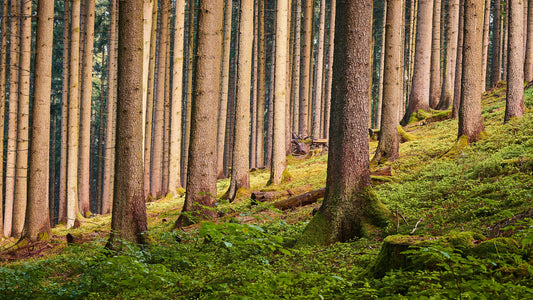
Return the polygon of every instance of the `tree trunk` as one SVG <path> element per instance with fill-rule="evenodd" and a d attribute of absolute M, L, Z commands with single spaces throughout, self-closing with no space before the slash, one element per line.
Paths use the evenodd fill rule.
<path fill-rule="evenodd" d="M 188 161 L 187 191 L 182 213 L 175 224 L 175 228 L 186 226 L 196 221 L 200 218 L 215 218 L 215 211 L 202 207 L 213 207 L 216 195 L 217 163 L 216 147 L 217 131 L 217 121 L 214 117 L 217 113 L 220 94 L 221 66 L 222 58 L 224 11 L 224 2 L 216 0 L 199 0 L 198 20 L 198 43 L 194 76 L 194 90 L 195 100 L 192 104 L 191 132 Z"/>
<path fill-rule="evenodd" d="M 163 148 L 164 126 L 164 110 L 165 88 L 165 84 L 167 45 L 170 32 L 168 28 L 170 11 L 170 0 L 160 0 L 159 4 L 160 20 L 161 24 L 159 36 L 157 63 L 157 75 L 155 101 L 154 105 L 153 132 L 153 141 L 150 192 L 151 196 L 156 199 L 162 196 L 162 183 L 163 175 L 162 171 L 163 161 Z"/>
<path fill-rule="evenodd" d="M 80 113 L 80 145 L 79 150 L 78 191 L 79 209 L 81 214 L 87 218 L 90 214 L 90 154 L 91 136 L 90 132 L 91 126 L 91 113 L 92 91 L 93 51 L 94 46 L 95 0 L 85 0 L 85 13 L 86 11 L 85 23 L 83 55 L 83 65 L 81 82 L 82 82 L 81 92 Z"/>
<path fill-rule="evenodd" d="M 234 116 L 234 138 L 232 156 L 232 162 L 230 186 L 228 192 L 228 198 L 231 202 L 235 199 L 238 189 L 243 188 L 249 188 L 250 184 L 249 180 L 249 171 L 250 117 L 250 99 L 253 43 L 253 34 L 249 34 L 254 30 L 253 16 L 254 6 L 253 0 L 241 0 L 240 7 L 239 38 L 239 43 L 237 79 L 237 95 L 236 110 Z"/>
<path fill-rule="evenodd" d="M 194 56 L 196 39 L 194 34 L 196 26 L 195 25 L 195 12 L 196 6 L 195 1 L 189 1 L 188 30 L 188 63 L 187 90 L 186 108 L 185 131 L 183 157 L 182 183 L 183 181 L 187 185 L 188 167 L 188 159 L 190 143 L 192 115 L 191 113 L 192 109 L 193 88 L 193 81 L 195 76 L 194 71 L 196 61 Z"/>
<path fill-rule="evenodd" d="M 29 135 L 29 119 L 30 97 L 31 42 L 32 38 L 31 26 L 32 4 L 29 0 L 22 3 L 21 11 L 20 50 L 19 93 L 18 101 L 17 134 L 17 150 L 16 167 L 15 190 L 15 195 L 13 207 L 13 221 L 12 236 L 16 237 L 20 237 L 24 224 L 27 201 L 27 181 L 28 159 Z"/>
<path fill-rule="evenodd" d="M 102 194 L 102 214 L 107 214 L 111 213 L 112 204 L 112 200 L 114 196 L 113 190 L 114 178 L 115 137 L 116 115 L 115 109 L 116 97 L 115 93 L 116 87 L 115 82 L 117 66 L 116 55 L 117 4 L 117 0 L 111 0 L 110 19 L 109 47 L 108 52 L 108 77 L 107 110 L 107 118 L 106 129 L 105 146 L 104 180 Z"/>
<path fill-rule="evenodd" d="M 431 63 L 432 28 L 433 10 L 433 0 L 420 0 L 417 17 L 416 36 L 416 43 L 413 76 L 408 108 L 401 122 L 403 126 L 408 125 L 411 115 L 419 110 L 428 110 L 429 108 Z"/>
<path fill-rule="evenodd" d="M 117 155 L 115 163 L 116 167 L 114 187 L 113 211 L 111 223 L 111 231 L 108 246 L 112 248 L 120 248 L 121 240 L 136 243 L 145 243 L 146 239 L 147 223 L 146 211 L 143 188 L 143 163 L 142 159 L 143 151 L 142 143 L 143 139 L 142 132 L 143 123 L 142 116 L 142 83 L 143 75 L 142 71 L 143 53 L 143 23 L 141 6 L 142 0 L 120 1 L 118 25 L 119 30 L 118 37 L 118 66 L 117 113 L 116 134 L 117 138 L 116 151 L 121 155 Z"/>
<path fill-rule="evenodd" d="M 312 42 L 313 22 L 313 0 L 305 0 L 304 4 L 304 22 L 302 28 L 302 33 L 303 37 L 301 59 L 300 72 L 299 113 L 299 136 L 304 137 L 309 136 L 308 127 L 308 118 L 310 86 L 310 78 L 312 78 L 311 72 L 312 52 L 313 46 Z"/>
<path fill-rule="evenodd" d="M 335 45 L 335 62 L 343 62 L 334 64 L 334 78 L 332 102 L 332 121 L 330 133 L 331 142 L 329 156 L 325 198 L 320 208 L 304 231 L 299 244 L 327 244 L 346 241 L 365 235 L 365 229 L 371 224 L 383 226 L 385 221 L 383 216 L 386 210 L 376 197 L 370 187 L 371 183 L 369 166 L 368 131 L 369 72 L 371 36 L 372 0 L 337 0 L 337 7 L 339 11 L 336 20 Z M 352 118 L 357 114 L 359 118 Z"/>
<path fill-rule="evenodd" d="M 313 106 L 314 110 L 313 114 L 312 133 L 312 137 L 316 139 L 322 137 L 322 132 L 320 129 L 320 117 L 322 113 L 321 109 L 322 95 L 322 91 L 323 87 L 322 84 L 323 72 L 324 50 L 325 23 L 326 9 L 326 0 L 321 0 L 320 5 L 320 9 L 319 28 L 317 44 L 317 57 L 316 64 L 317 68 L 314 86 L 315 86 L 315 96 L 313 99 Z"/>
<path fill-rule="evenodd" d="M 501 5 L 500 1 L 496 0 L 494 7 L 493 20 L 492 49 L 493 49 L 492 54 L 491 77 L 491 84 L 493 88 L 501 79 L 500 59 L 501 53 L 500 43 L 501 37 L 501 17 L 500 15 Z"/>
<path fill-rule="evenodd" d="M 169 184 L 168 189 L 170 193 L 176 194 L 181 185 L 181 154 L 182 120 L 183 67 L 184 58 L 183 47 L 184 43 L 185 17 L 185 0 L 179 0 L 176 2 L 175 23 L 173 65 L 172 93 L 171 114 L 170 119 L 171 123 L 170 134 L 170 150 L 169 173 Z"/>
<path fill-rule="evenodd" d="M 382 32 L 380 57 L 379 70 L 379 79 L 378 92 L 375 117 L 371 127 L 368 128 L 379 128 L 381 124 L 382 107 L 383 103 L 384 73 L 385 47 L 386 38 L 385 38 L 387 11 L 387 7 L 385 4 L 383 12 Z"/>
<path fill-rule="evenodd" d="M 486 90 L 487 86 L 486 82 L 487 76 L 488 54 L 489 44 L 490 40 L 490 16 L 491 0 L 485 0 L 484 22 L 483 33 L 483 46 L 482 69 L 482 78 L 481 76 L 482 84 L 482 89 L 483 93 Z"/>
<path fill-rule="evenodd" d="M 324 112 L 324 138 L 327 139 L 329 138 L 330 114 L 331 101 L 332 91 L 333 73 L 334 55 L 334 46 L 336 10 L 336 1 L 331 1 L 330 21 L 329 38 L 328 63 L 328 70 L 326 88 L 326 96 Z"/>
<path fill-rule="evenodd" d="M 459 113 L 459 124 L 458 139 L 466 138 L 469 144 L 479 139 L 479 134 L 485 130 L 482 123 L 481 110 L 481 102 L 482 90 L 480 78 L 482 70 L 481 66 L 483 34 L 483 19 L 484 3 L 477 0 L 465 0 L 464 9 L 464 35 L 463 58 L 461 89 L 461 98 Z"/>
<path fill-rule="evenodd" d="M 506 122 L 515 117 L 520 117 L 525 113 L 524 94 L 524 59 L 523 36 L 523 28 L 524 24 L 523 20 L 524 0 L 512 0 L 508 1 L 509 9 L 508 13 L 509 17 L 509 23 L 507 67 L 507 86 L 506 107 L 504 121 Z"/>
<path fill-rule="evenodd" d="M 525 63 L 525 81 L 529 82 L 533 80 L 533 1 L 528 0 L 527 17 L 527 40 L 526 44 Z"/>
<path fill-rule="evenodd" d="M 166 27 L 169 28 L 169 32 L 166 49 L 165 75 L 164 96 L 164 101 L 163 142 L 162 165 L 162 183 L 161 190 L 164 197 L 168 192 L 168 178 L 169 174 L 168 172 L 169 162 L 170 130 L 170 78 L 171 74 L 170 71 L 171 67 L 170 62 L 170 8 L 169 9 L 169 22 Z"/>
<path fill-rule="evenodd" d="M 34 91 L 34 98 L 32 120 L 32 137 L 30 146 L 28 188 L 28 202 L 22 238 L 26 238 L 30 241 L 47 240 L 50 230 L 48 189 L 49 185 L 49 157 L 50 113 L 52 66 L 54 7 L 54 0 L 40 0 L 38 4 L 37 17 L 37 26 L 35 68 Z"/>
<path fill-rule="evenodd" d="M 441 96 L 441 100 L 438 106 L 438 109 L 445 110 L 449 108 L 453 104 L 454 94 L 454 87 L 456 70 L 457 54 L 459 31 L 458 29 L 459 25 L 459 0 L 450 0 L 448 6 L 448 20 L 446 26 L 447 33 L 446 34 L 446 61 Z"/>
<path fill-rule="evenodd" d="M 4 1 L 2 8 L 2 16 L 4 16 L 2 19 L 0 31 L 1 37 L 0 48 L 1 46 L 0 57 L 0 134 L 3 138 L 4 136 L 5 105 L 6 96 L 5 92 L 6 90 L 7 58 L 7 29 L 8 1 Z M 4 208 L 3 201 L 0 201 L 0 240 L 4 235 L 4 219 L 3 210 Z M 3 199 L 3 189 L 4 177 L 2 174 L 0 182 L 0 199 Z M 3 141 L 0 145 L 0 153 L 3 153 L 4 149 L 4 145 Z M 0 162 L 0 170 L 3 170 L 4 163 L 3 158 Z"/>
<path fill-rule="evenodd" d="M 258 136 L 257 131 L 257 122 L 258 110 L 257 106 L 258 102 L 258 93 L 259 57 L 259 25 L 259 0 L 254 0 L 254 18 L 253 22 L 254 26 L 253 32 L 253 61 L 252 72 L 253 76 L 251 104 L 250 102 L 251 119 L 250 122 L 251 131 L 250 135 L 249 152 L 249 164 L 250 168 L 255 168 L 257 165 L 257 140 Z"/>
<path fill-rule="evenodd" d="M 302 5 L 302 1 L 295 1 L 295 6 L 294 33 L 294 49 L 293 65 L 292 90 L 291 90 L 293 105 L 293 113 L 292 118 L 293 126 L 292 128 L 293 132 L 299 132 L 299 110 L 300 100 L 299 98 L 300 88 L 301 46 L 301 25 Z"/>
<path fill-rule="evenodd" d="M 320 188 L 322 189 L 315 190 L 302 194 L 290 197 L 286 199 L 278 201 L 273 204 L 274 208 L 281 210 L 285 210 L 290 209 L 301 206 L 305 206 L 317 202 L 319 199 L 324 197 L 326 188 Z"/>
<path fill-rule="evenodd" d="M 152 13 L 155 5 L 157 8 L 157 1 L 151 0 L 143 0 L 143 124 L 146 124 L 147 113 L 149 81 L 150 74 L 151 48 L 151 43 L 152 29 L 154 21 L 153 14 Z M 146 142 L 146 126 L 143 126 L 143 147 Z M 146 154 L 143 150 L 143 160 Z M 157 23 L 157 20 L 154 22 Z"/>
<path fill-rule="evenodd" d="M 459 30 L 457 52 L 457 57 L 455 71 L 454 94 L 453 98 L 452 113 L 453 118 L 458 119 L 460 102 L 461 102 L 461 85 L 463 68 L 463 60 L 464 28 L 464 0 L 460 0 L 459 19 Z"/>
<path fill-rule="evenodd" d="M 402 95 L 401 82 L 401 58 L 403 49 L 402 32 L 401 34 L 403 14 L 394 12 L 402 12 L 403 0 L 387 0 L 386 12 L 391 12 L 387 14 L 384 36 L 385 42 L 385 53 L 383 87 L 383 117 L 381 120 L 379 143 L 372 163 L 380 164 L 383 160 L 394 161 L 399 155 L 399 147 L 400 137 L 398 132 L 399 118 L 398 110 L 401 104 Z"/>
<path fill-rule="evenodd" d="M 431 51 L 431 70 L 430 89 L 430 93 L 429 106 L 434 109 L 437 108 L 440 101 L 441 91 L 441 23 L 441 0 L 434 0 L 433 13 L 432 42 Z"/>

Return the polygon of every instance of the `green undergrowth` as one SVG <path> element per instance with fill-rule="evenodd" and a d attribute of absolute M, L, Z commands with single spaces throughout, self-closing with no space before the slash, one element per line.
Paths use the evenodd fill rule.
<path fill-rule="evenodd" d="M 215 208 L 225 216 L 216 222 L 205 222 L 180 232 L 171 230 L 183 203 L 183 196 L 169 196 L 147 204 L 151 245 L 141 246 L 125 245 L 123 253 L 108 252 L 104 247 L 109 229 L 110 216 L 96 216 L 82 220 L 80 229 L 68 230 L 61 226 L 52 232 L 54 236 L 64 236 L 67 232 L 83 236 L 101 232 L 89 243 L 65 247 L 60 253 L 37 259 L 30 259 L 0 264 L 0 298 L 11 299 L 319 299 L 533 299 L 533 112 L 533 88 L 526 91 L 526 105 L 529 109 L 524 117 L 502 125 L 505 106 L 505 84 L 486 94 L 483 100 L 483 119 L 487 136 L 477 142 L 450 153 L 457 140 L 457 121 L 449 119 L 432 122 L 422 122 L 406 127 L 404 131 L 417 138 L 401 144 L 400 158 L 390 164 L 395 180 L 375 180 L 373 189 L 381 202 L 396 215 L 380 236 L 326 246 L 293 247 L 312 217 L 312 209 L 320 206 L 321 200 L 316 204 L 285 211 L 275 210 L 270 202 L 251 206 L 250 195 L 251 191 L 308 191 L 325 186 L 327 155 L 316 155 L 306 159 L 288 158 L 288 169 L 292 180 L 268 187 L 269 170 L 258 170 L 251 173 L 251 188 L 241 191 L 235 202 L 220 201 Z M 384 237 L 395 234 L 406 236 L 411 233 L 425 240 L 448 241 L 420 244 L 400 252 L 410 264 L 385 271 L 381 276 L 370 276 L 369 271 L 378 259 Z M 229 179 L 218 181 L 218 197 L 225 193 L 229 185 Z M 370 156 L 375 150 L 377 142 L 370 143 Z"/>

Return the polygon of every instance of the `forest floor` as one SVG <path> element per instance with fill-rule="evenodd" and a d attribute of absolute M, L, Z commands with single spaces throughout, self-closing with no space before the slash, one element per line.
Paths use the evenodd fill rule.
<path fill-rule="evenodd" d="M 278 186 L 266 186 L 269 175 L 268 170 L 256 170 L 251 173 L 251 189 L 239 191 L 239 197 L 232 204 L 221 200 L 216 207 L 221 217 L 215 222 L 204 222 L 181 231 L 171 230 L 183 204 L 183 197 L 169 196 L 147 204 L 150 244 L 141 248 L 126 244 L 126 251 L 120 254 L 109 252 L 103 248 L 110 230 L 110 216 L 97 216 L 82 220 L 79 229 L 67 230 L 61 225 L 53 229 L 51 239 L 19 249 L 7 249 L 15 240 L 0 241 L 0 289 L 0 295 L 10 299 L 87 298 L 141 299 L 190 298 L 214 299 L 223 298 L 247 299 L 306 298 L 370 299 L 393 298 L 476 298 L 533 299 L 533 88 L 526 89 L 527 115 L 503 125 L 505 102 L 505 85 L 484 94 L 482 114 L 487 136 L 458 152 L 449 152 L 456 142 L 457 120 L 443 118 L 440 112 L 422 116 L 404 129 L 414 138 L 401 144 L 399 160 L 372 171 L 390 167 L 392 173 L 373 177 L 373 187 L 379 198 L 394 214 L 388 227 L 371 237 L 324 247 L 292 247 L 321 201 L 285 210 L 276 209 L 273 204 L 282 199 L 325 187 L 327 154 L 314 153 L 306 157 L 288 157 L 290 180 Z M 253 203 L 249 194 L 260 191 L 277 193 L 273 201 Z M 229 187 L 229 179 L 218 181 L 218 197 Z M 383 252 L 391 245 L 400 247 L 396 254 Z M 402 263 L 389 261 L 382 265 L 385 256 L 398 258 Z M 371 157 L 378 143 L 372 140 L 370 147 Z M 68 232 L 74 238 L 70 245 L 66 242 Z"/>

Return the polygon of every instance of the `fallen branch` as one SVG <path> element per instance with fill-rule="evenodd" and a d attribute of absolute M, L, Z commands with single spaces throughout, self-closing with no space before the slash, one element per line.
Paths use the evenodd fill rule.
<path fill-rule="evenodd" d="M 423 218 L 420 218 L 415 225 L 415 226 L 411 232 L 410 231 L 410 235 L 414 234 L 414 233 L 418 228 L 419 223 L 423 222 Z"/>
<path fill-rule="evenodd" d="M 250 198 L 256 202 L 260 202 L 271 201 L 277 198 L 281 197 L 294 196 L 293 192 L 289 190 L 284 190 L 286 191 L 279 191 L 259 192 L 252 192 L 251 196 L 252 197 Z"/>
<path fill-rule="evenodd" d="M 294 196 L 287 199 L 276 202 L 272 205 L 276 208 L 281 210 L 285 210 L 296 207 L 308 205 L 314 203 L 319 199 L 324 197 L 325 193 L 325 187 L 320 189 L 311 191 L 306 193 Z"/>

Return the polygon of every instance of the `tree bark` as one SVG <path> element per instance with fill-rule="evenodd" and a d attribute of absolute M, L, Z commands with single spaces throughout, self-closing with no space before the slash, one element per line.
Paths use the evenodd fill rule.
<path fill-rule="evenodd" d="M 1 49 L 0 56 L 0 128 L 1 136 L 4 137 L 5 104 L 6 96 L 5 92 L 6 90 L 6 75 L 8 66 L 7 63 L 7 28 L 8 2 L 4 1 L 1 8 L 3 17 L 0 26 L 1 41 L 0 44 Z M 4 235 L 4 216 L 3 212 L 4 208 L 3 201 L 0 201 L 0 240 Z M 3 199 L 3 193 L 4 177 L 2 174 L 0 182 L 0 199 Z M 4 149 L 4 143 L 1 143 L 0 148 L 0 153 L 3 153 Z M 3 158 L 0 162 L 0 169 L 3 170 L 4 163 Z"/>
<path fill-rule="evenodd" d="M 222 55 L 224 12 L 224 2 L 216 0 L 200 0 L 198 15 L 198 43 L 194 76 L 194 92 L 195 100 L 192 104 L 191 132 L 188 161 L 187 186 L 187 191 L 182 212 L 175 224 L 175 228 L 186 226 L 196 221 L 200 218 L 215 218 L 215 211 L 202 207 L 213 207 L 216 195 L 217 163 L 216 147 L 217 129 L 217 121 L 214 117 L 218 111 L 218 101 L 220 94 L 220 87 Z"/>
<path fill-rule="evenodd" d="M 331 104 L 332 88 L 333 76 L 334 54 L 334 46 L 336 10 L 336 1 L 331 1 L 330 20 L 329 39 L 328 62 L 328 70 L 326 88 L 326 96 L 324 112 L 324 138 L 329 139 L 330 113 Z"/>
<path fill-rule="evenodd" d="M 150 74 L 151 50 L 151 43 L 152 29 L 154 21 L 153 14 L 154 6 L 157 7 L 157 1 L 151 0 L 143 0 L 143 124 L 146 124 L 147 113 L 149 81 Z M 146 126 L 143 126 L 143 147 L 146 142 Z M 146 154 L 143 150 L 143 160 Z M 157 18 L 154 22 L 157 23 Z"/>
<path fill-rule="evenodd" d="M 514 117 L 520 117 L 525 113 L 524 94 L 524 65 L 523 30 L 524 24 L 523 20 L 524 0 L 512 0 L 508 1 L 509 9 L 508 13 L 509 17 L 508 49 L 507 64 L 507 86 L 506 107 L 504 121 L 505 123 Z"/>
<path fill-rule="evenodd" d="M 31 242 L 48 239 L 50 230 L 48 189 L 49 185 L 49 146 L 50 124 L 50 108 L 52 69 L 54 6 L 54 0 L 41 0 L 38 2 L 37 19 L 36 53 L 35 62 L 34 97 L 32 120 L 32 137 L 30 146 L 28 188 L 28 201 L 22 238 L 26 238 Z"/>
<path fill-rule="evenodd" d="M 302 43 L 302 47 L 300 71 L 299 113 L 299 127 L 298 134 L 302 137 L 306 137 L 309 135 L 308 128 L 308 118 L 310 85 L 312 54 L 312 44 L 313 4 L 313 0 L 306 0 L 303 2 L 304 8 L 304 13 L 302 31 L 303 38 Z"/>
<path fill-rule="evenodd" d="M 481 114 L 481 102 L 482 90 L 480 78 L 482 71 L 481 61 L 482 57 L 483 27 L 483 21 L 484 3 L 476 0 L 465 0 L 464 9 L 464 32 L 463 61 L 461 87 L 461 98 L 459 113 L 459 125 L 458 138 L 466 138 L 469 143 L 477 141 L 481 132 L 484 131 Z"/>
<path fill-rule="evenodd" d="M 459 24 L 459 0 L 450 0 L 448 6 L 448 21 L 446 25 L 446 61 L 440 102 L 437 108 L 443 110 L 447 109 L 454 103 L 454 87 L 456 71 L 456 66 L 458 50 Z"/>
<path fill-rule="evenodd" d="M 452 109 L 452 114 L 453 118 L 458 119 L 460 102 L 461 102 L 461 85 L 463 68 L 463 60 L 464 28 L 464 0 L 460 0 L 459 21 L 459 33 L 458 38 L 457 57 L 455 71 L 454 93 Z"/>
<path fill-rule="evenodd" d="M 316 63 L 317 69 L 316 73 L 314 86 L 315 94 L 313 100 L 313 106 L 314 110 L 313 112 L 312 135 L 313 138 L 321 138 L 322 134 L 320 121 L 322 113 L 321 109 L 322 95 L 322 91 L 323 87 L 322 84 L 323 72 L 324 50 L 325 25 L 326 7 L 326 0 L 321 0 L 320 5 L 319 30 L 318 34 L 317 47 L 317 58 Z"/>
<path fill-rule="evenodd" d="M 501 41 L 500 43 L 501 37 L 501 15 L 500 17 L 501 9 L 501 4 L 499 0 L 495 0 L 493 25 L 492 44 L 493 44 L 491 72 L 491 86 L 494 87 L 501 79 L 500 59 L 501 55 L 501 47 L 500 49 Z"/>
<path fill-rule="evenodd" d="M 486 90 L 487 86 L 486 82 L 487 76 L 488 54 L 489 44 L 490 40 L 490 18 L 491 0 L 485 0 L 484 22 L 483 33 L 483 46 L 482 69 L 482 78 L 481 76 L 482 84 L 482 89 L 483 93 Z"/>
<path fill-rule="evenodd" d="M 315 190 L 302 194 L 290 197 L 286 199 L 278 201 L 273 204 L 274 208 L 281 210 L 285 210 L 290 209 L 301 206 L 305 206 L 317 202 L 321 198 L 323 198 L 325 194 L 326 188 L 320 188 L 322 189 Z"/>
<path fill-rule="evenodd" d="M 406 112 L 402 120 L 401 124 L 405 126 L 409 123 L 411 115 L 419 110 L 429 110 L 429 104 L 430 83 L 431 65 L 431 42 L 433 11 L 433 0 L 420 0 L 417 17 L 415 54 L 413 76 L 408 107 Z"/>
<path fill-rule="evenodd" d="M 434 0 L 433 11 L 432 43 L 431 50 L 431 70 L 430 89 L 430 93 L 429 106 L 434 109 L 437 108 L 440 101 L 441 91 L 441 0 Z"/>
<path fill-rule="evenodd" d="M 250 99 L 251 81 L 252 63 L 253 35 L 254 25 L 253 21 L 254 17 L 254 0 L 241 0 L 240 7 L 239 38 L 239 44 L 237 78 L 237 95 L 236 110 L 234 116 L 234 138 L 232 156 L 231 178 L 228 193 L 229 202 L 235 199 L 238 189 L 243 188 L 249 188 L 250 184 L 249 171 L 250 119 Z"/>
<path fill-rule="evenodd" d="M 525 81 L 529 82 L 533 80 L 533 1 L 528 0 L 527 15 L 527 40 L 526 44 L 525 63 Z"/>
<path fill-rule="evenodd" d="M 183 181 L 187 185 L 188 167 L 188 159 L 190 143 L 192 115 L 191 113 L 192 109 L 193 88 L 193 77 L 195 77 L 194 70 L 196 62 L 194 55 L 195 51 L 195 44 L 197 39 L 194 33 L 196 28 L 195 23 L 196 13 L 195 15 L 196 6 L 195 1 L 189 1 L 188 30 L 188 59 L 187 66 L 188 64 L 187 89 L 186 108 L 185 131 L 183 157 L 182 183 Z"/>
<path fill-rule="evenodd" d="M 385 42 L 385 53 L 383 87 L 383 116 L 381 120 L 379 144 L 372 162 L 378 164 L 383 160 L 394 161 L 399 155 L 399 149 L 400 137 L 398 132 L 399 120 L 399 116 L 398 111 L 401 104 L 401 96 L 402 91 L 401 86 L 401 58 L 403 49 L 402 32 L 401 34 L 403 13 L 398 13 L 402 11 L 403 4 L 403 0 L 388 0 L 386 11 L 391 13 L 387 14 L 384 36 Z"/>
<path fill-rule="evenodd" d="M 369 73 L 371 36 L 372 0 L 337 0 L 338 13 L 336 20 L 334 78 L 332 102 L 332 121 L 330 132 L 330 147 L 325 197 L 321 207 L 307 226 L 298 244 L 327 244 L 346 241 L 364 235 L 367 224 L 384 225 L 382 213 L 385 209 L 370 188 L 369 152 L 368 147 L 368 107 L 370 74 Z M 356 114 L 359 118 L 352 118 Z"/>
<path fill-rule="evenodd" d="M 146 239 L 147 223 L 146 211 L 143 188 L 143 164 L 142 129 L 143 125 L 142 100 L 143 95 L 142 91 L 143 33 L 143 10 L 138 8 L 142 6 L 142 0 L 132 0 L 128 1 L 121 1 L 119 6 L 118 33 L 118 66 L 117 113 L 116 134 L 117 138 L 116 151 L 121 154 L 116 156 L 115 164 L 116 168 L 114 187 L 113 211 L 111 223 L 111 231 L 108 246 L 114 249 L 119 248 L 122 240 L 134 243 L 145 243 Z"/>

